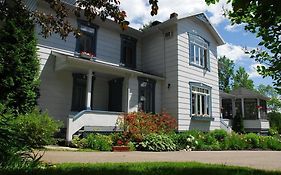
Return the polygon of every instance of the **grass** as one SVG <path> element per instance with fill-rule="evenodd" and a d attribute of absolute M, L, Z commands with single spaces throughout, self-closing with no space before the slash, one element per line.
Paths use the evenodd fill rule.
<path fill-rule="evenodd" d="M 22 170 L 24 169 L 14 170 L 0 170 L 0 175 L 26 175 L 30 174 L 35 175 L 119 175 L 117 174 L 124 175 L 202 175 L 206 174 L 211 175 L 281 175 L 281 171 L 271 171 L 259 170 L 248 168 L 231 166 L 207 164 L 191 162 L 186 163 L 180 162 L 162 162 L 160 163 L 156 162 L 150 163 L 102 163 L 94 164 L 68 163 L 58 164 L 44 169 Z"/>

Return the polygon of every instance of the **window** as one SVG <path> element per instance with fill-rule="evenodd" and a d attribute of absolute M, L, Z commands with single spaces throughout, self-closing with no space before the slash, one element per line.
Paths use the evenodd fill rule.
<path fill-rule="evenodd" d="M 139 77 L 138 79 L 139 81 L 139 110 L 146 112 L 155 112 L 155 80 L 150 79 L 146 78 Z"/>
<path fill-rule="evenodd" d="M 121 59 L 120 61 L 123 66 L 130 68 L 136 68 L 136 44 L 137 40 L 136 39 L 129 36 L 123 35 L 121 35 Z"/>
<path fill-rule="evenodd" d="M 211 88 L 208 86 L 198 83 L 191 83 L 191 112 L 192 116 L 210 117 L 211 115 L 211 99 L 210 94 Z"/>
<path fill-rule="evenodd" d="M 79 27 L 81 33 L 80 37 L 77 38 L 76 45 L 76 52 L 80 53 L 79 54 L 83 52 L 91 54 L 94 56 L 96 55 L 96 42 L 97 30 L 97 26 L 82 21 L 78 21 Z"/>
<path fill-rule="evenodd" d="M 189 36 L 189 40 L 190 58 L 190 64 L 192 64 L 200 67 L 206 69 L 210 69 L 209 62 L 209 57 L 208 46 L 209 46 L 208 42 L 204 40 L 204 39 L 199 36 L 194 35 L 190 34 Z"/>

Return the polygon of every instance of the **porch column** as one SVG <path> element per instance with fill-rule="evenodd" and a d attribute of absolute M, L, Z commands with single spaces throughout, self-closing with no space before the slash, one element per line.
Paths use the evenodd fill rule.
<path fill-rule="evenodd" d="M 236 112 L 235 99 L 231 99 L 232 103 L 232 109 L 233 119 L 236 115 Z"/>
<path fill-rule="evenodd" d="M 87 84 L 86 99 L 86 108 L 87 110 L 91 110 L 91 98 L 92 94 L 91 96 L 92 92 L 91 93 L 92 89 L 92 70 L 90 70 L 88 71 L 87 80 Z"/>
<path fill-rule="evenodd" d="M 245 118 L 244 103 L 244 98 L 241 98 L 241 102 L 242 114 L 242 118 Z"/>
<path fill-rule="evenodd" d="M 261 109 L 258 107 L 258 119 L 262 118 L 261 117 Z M 260 100 L 261 99 L 257 98 L 257 106 L 261 106 L 260 105 Z"/>

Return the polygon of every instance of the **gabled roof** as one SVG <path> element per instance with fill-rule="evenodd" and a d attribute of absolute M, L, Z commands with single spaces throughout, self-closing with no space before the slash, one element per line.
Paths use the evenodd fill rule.
<path fill-rule="evenodd" d="M 220 35 L 216 29 L 211 23 L 206 14 L 201 12 L 202 13 L 199 13 L 195 14 L 180 18 L 177 20 L 182 20 L 190 18 L 197 18 L 195 19 L 199 20 L 205 24 L 206 26 L 210 31 L 213 36 L 216 40 L 218 44 L 218 45 L 222 45 L 226 43 L 224 42 L 223 38 Z"/>
<path fill-rule="evenodd" d="M 210 22 L 208 18 L 205 13 L 196 13 L 198 14 L 194 14 L 186 16 L 181 18 L 176 18 L 178 17 L 171 18 L 164 22 L 157 25 L 151 27 L 143 31 L 144 35 L 158 31 L 160 30 L 158 29 L 162 30 L 171 26 L 177 24 L 177 22 L 183 20 L 191 18 L 195 19 L 203 23 L 211 33 L 212 35 L 215 39 L 218 45 L 222 45 L 226 43 L 224 41 L 218 32 L 215 28 Z"/>

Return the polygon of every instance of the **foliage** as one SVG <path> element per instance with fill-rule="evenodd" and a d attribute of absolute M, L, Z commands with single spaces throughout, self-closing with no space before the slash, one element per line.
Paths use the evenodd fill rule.
<path fill-rule="evenodd" d="M 232 10 L 228 11 L 227 14 L 228 18 L 231 20 L 232 24 L 244 24 L 244 29 L 252 33 L 255 33 L 257 38 L 262 38 L 258 45 L 266 49 L 257 48 L 249 52 L 254 59 L 263 65 L 258 66 L 258 70 L 261 75 L 266 76 L 270 76 L 274 80 L 274 84 L 277 90 L 281 91 L 281 50 L 280 29 L 281 17 L 280 2 L 278 1 L 250 0 L 244 1 L 230 0 L 227 2 L 232 4 Z M 209 4 L 218 2 L 220 0 L 204 0 Z"/>
<path fill-rule="evenodd" d="M 38 78 L 39 64 L 36 53 L 36 40 L 34 34 L 34 24 L 25 8 L 18 0 L 5 14 L 1 13 L 4 8 L 0 8 L 0 19 L 1 23 L 0 32 L 0 41 L 1 45 L 0 50 L 0 98 L 0 103 L 4 104 L 8 108 L 15 114 L 27 113 L 32 111 L 36 104 L 36 100 L 39 94 L 38 90 L 39 82 Z"/>
<path fill-rule="evenodd" d="M 279 112 L 270 112 L 269 114 L 268 112 L 268 116 L 270 125 L 271 128 L 275 128 L 278 132 L 280 135 L 281 133 L 281 113 Z"/>
<path fill-rule="evenodd" d="M 2 168 L 6 169 L 7 168 L 11 169 L 27 167 L 35 167 L 39 165 L 42 154 L 36 153 L 31 149 L 50 143 L 53 139 L 52 136 L 57 129 L 58 125 L 46 114 L 41 114 L 37 111 L 32 112 L 34 113 L 18 116 L 19 117 L 14 116 L 11 112 L 3 112 L 7 110 L 0 104 L 0 169 Z"/>
<path fill-rule="evenodd" d="M 113 145 L 116 146 L 123 146 L 121 145 L 127 146 L 130 141 L 128 134 L 128 132 L 124 131 L 120 132 L 115 132 L 112 136 Z"/>
<path fill-rule="evenodd" d="M 240 66 L 236 72 L 235 73 L 233 77 L 233 89 L 238 89 L 236 88 L 242 87 L 252 90 L 254 89 L 254 85 L 252 80 L 250 78 L 249 80 L 249 75 L 245 70 L 244 68 Z"/>
<path fill-rule="evenodd" d="M 99 134 L 89 134 L 86 138 L 86 140 L 87 148 L 94 149 L 92 150 L 106 151 L 110 151 L 112 148 L 112 141 L 110 136 L 103 135 Z"/>
<path fill-rule="evenodd" d="M 54 134 L 59 131 L 59 127 L 63 124 L 57 121 L 56 121 L 50 117 L 47 113 L 43 113 L 41 114 L 37 108 L 36 110 L 35 110 L 31 113 L 23 115 L 18 116 L 13 122 L 16 127 L 17 134 L 20 138 L 24 138 L 24 144 L 29 146 L 33 148 L 39 148 L 45 145 L 53 144 L 57 141 L 54 138 Z"/>
<path fill-rule="evenodd" d="M 279 96 L 278 91 L 271 86 L 269 85 L 266 86 L 262 84 L 260 84 L 257 89 L 259 93 L 260 93 L 265 96 L 270 97 L 270 100 L 267 101 L 267 105 L 272 111 L 276 112 L 280 110 L 281 110 L 281 100 Z"/>
<path fill-rule="evenodd" d="M 177 125 L 176 124 L 176 119 L 166 113 L 156 114 L 140 112 L 134 112 L 126 114 L 125 114 L 123 118 L 116 124 L 123 130 L 125 131 L 123 133 L 124 137 L 125 137 L 131 141 L 140 142 L 147 135 L 153 133 L 170 133 L 174 131 L 175 131 Z"/>
<path fill-rule="evenodd" d="M 193 150 L 197 147 L 198 143 L 194 136 L 193 136 L 186 132 L 181 132 L 183 133 L 174 134 L 170 135 L 170 137 L 173 141 L 175 143 L 177 151 L 178 150 L 185 150 L 189 151 Z"/>
<path fill-rule="evenodd" d="M 112 147 L 112 140 L 111 136 L 104 135 L 98 134 L 92 134 L 92 133 L 88 135 L 86 136 L 88 137 L 80 139 L 79 137 L 74 137 L 72 141 L 72 144 L 77 147 L 80 148 L 88 148 L 93 150 L 104 151 L 111 151 Z"/>
<path fill-rule="evenodd" d="M 238 133 L 244 133 L 244 127 L 243 120 L 241 114 L 236 114 L 235 118 L 234 116 L 232 127 L 233 131 L 237 132 Z"/>
<path fill-rule="evenodd" d="M 225 130 L 221 129 L 216 129 L 210 132 L 210 135 L 216 139 L 216 140 L 220 142 L 224 142 L 226 138 L 228 135 L 228 134 Z"/>
<path fill-rule="evenodd" d="M 247 148 L 250 149 L 259 148 L 260 146 L 260 136 L 256 134 L 252 133 L 250 133 L 245 135 L 244 136 L 245 141 L 247 144 Z"/>
<path fill-rule="evenodd" d="M 218 63 L 219 67 L 218 69 L 219 81 L 219 86 L 220 90 L 224 91 L 229 93 L 231 89 L 231 81 L 233 77 L 234 73 L 234 66 L 235 66 L 233 61 L 228 58 L 224 56 L 218 59 Z"/>
<path fill-rule="evenodd" d="M 149 135 L 145 136 L 142 142 L 138 143 L 137 148 L 144 151 L 157 151 L 155 152 L 164 151 L 172 151 L 176 150 L 176 146 L 171 139 L 167 136 L 169 135 L 161 134 L 151 133 L 153 134 L 147 134 Z"/>
<path fill-rule="evenodd" d="M 272 127 L 271 127 L 268 132 L 268 135 L 271 136 L 277 136 L 278 138 L 279 135 L 278 130 L 276 128 Z"/>
<path fill-rule="evenodd" d="M 7 171 L 0 170 L 0 174 L 13 175 L 19 174 L 24 175 L 30 175 L 28 174 L 37 175 L 45 174 L 52 175 L 58 175 L 56 174 L 65 175 L 77 175 L 81 174 L 86 175 L 91 175 L 95 174 L 102 175 L 114 175 L 118 174 L 127 175 L 152 175 L 150 174 L 165 175 L 171 174 L 178 175 L 195 175 L 199 174 L 218 175 L 251 175 L 255 174 L 262 175 L 276 175 L 280 174 L 280 171 L 270 171 L 260 170 L 244 167 L 240 167 L 221 165 L 211 164 L 207 164 L 191 162 L 146 162 L 144 163 L 94 163 L 96 164 L 68 163 L 58 164 L 54 166 L 43 168 L 45 169 L 39 169 L 27 170 L 23 169 L 19 170 Z"/>
<path fill-rule="evenodd" d="M 244 139 L 243 135 L 238 134 L 234 133 L 231 133 L 226 139 L 224 145 L 224 149 L 229 150 L 245 150 L 243 149 L 247 148 L 247 144 Z"/>

